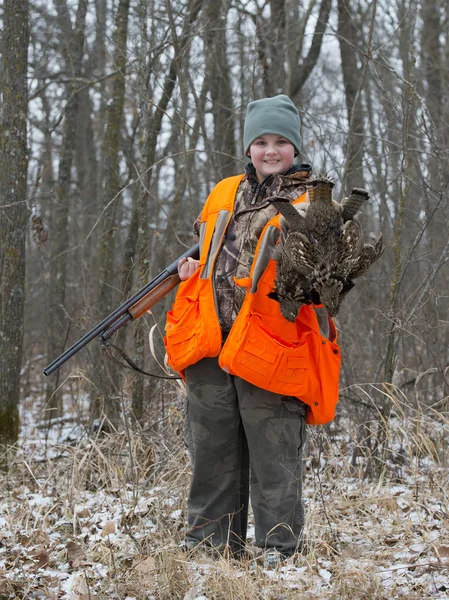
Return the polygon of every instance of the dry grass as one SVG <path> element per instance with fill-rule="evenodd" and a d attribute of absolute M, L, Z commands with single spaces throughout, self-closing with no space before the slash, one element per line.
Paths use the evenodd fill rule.
<path fill-rule="evenodd" d="M 183 550 L 185 507 L 190 467 L 181 442 L 182 416 L 177 409 L 170 410 L 161 427 L 105 434 L 91 434 L 77 426 L 68 436 L 66 428 L 60 431 L 59 441 L 31 425 L 10 460 L 10 471 L 2 476 L 0 498 L 0 598 L 38 598 L 82 600 L 93 598 L 212 600 L 286 600 L 298 598 L 365 600 L 431 598 L 447 598 L 449 593 L 449 533 L 447 455 L 449 425 L 447 416 L 428 409 L 413 409 L 401 395 L 392 395 L 393 414 L 387 422 L 375 416 L 358 427 L 344 417 L 327 429 L 312 429 L 305 464 L 304 496 L 307 516 L 304 552 L 277 569 L 268 570 L 255 560 L 234 561 L 198 553 L 190 555 Z"/>

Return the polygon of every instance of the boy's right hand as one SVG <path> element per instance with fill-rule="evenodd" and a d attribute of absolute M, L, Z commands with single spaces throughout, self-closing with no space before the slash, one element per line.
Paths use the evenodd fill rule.
<path fill-rule="evenodd" d="M 199 261 L 190 257 L 188 258 L 182 258 L 178 263 L 178 274 L 181 280 L 181 281 L 185 281 L 194 274 L 199 265 Z"/>

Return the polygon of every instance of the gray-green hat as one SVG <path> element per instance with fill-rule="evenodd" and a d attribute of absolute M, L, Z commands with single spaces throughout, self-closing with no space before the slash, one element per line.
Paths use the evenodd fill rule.
<path fill-rule="evenodd" d="M 298 154 L 301 146 L 300 125 L 300 120 L 298 110 L 288 96 L 282 94 L 277 96 L 254 101 L 248 104 L 247 113 L 244 124 L 244 143 L 245 155 L 247 155 L 251 144 L 259 137 L 265 134 L 276 134 L 284 137 L 291 142 Z"/>

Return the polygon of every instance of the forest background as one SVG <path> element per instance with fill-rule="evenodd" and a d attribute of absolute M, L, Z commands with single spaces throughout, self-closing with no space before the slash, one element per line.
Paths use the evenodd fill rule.
<path fill-rule="evenodd" d="M 439 436 L 431 442 L 439 460 L 447 431 L 448 366 L 449 244 L 448 228 L 449 138 L 449 6 L 447 1 L 281 0 L 6 0 L 0 1 L 1 34 L 0 184 L 0 439 L 3 445 L 16 445 L 20 430 L 19 411 L 38 410 L 38 419 L 59 424 L 74 400 L 83 398 L 83 423 L 108 422 L 112 431 L 123 429 L 123 414 L 130 415 L 131 425 L 155 433 L 169 418 L 170 408 L 181 396 L 174 382 L 147 378 L 118 368 L 93 342 L 50 378 L 43 377 L 42 368 L 192 244 L 192 225 L 213 185 L 222 178 L 242 172 L 245 161 L 242 144 L 245 109 L 251 100 L 284 92 L 293 99 L 301 114 L 303 146 L 299 161 L 312 163 L 315 173 L 325 173 L 336 180 L 335 197 L 340 200 L 354 186 L 367 188 L 371 196 L 360 217 L 365 231 L 382 232 L 386 248 L 384 255 L 356 285 L 345 301 L 337 321 L 343 357 L 339 411 L 335 427 L 348 416 L 352 425 L 350 463 L 367 458 L 365 476 L 382 470 L 396 452 L 388 440 L 387 424 L 396 415 L 433 419 Z M 164 375 L 163 324 L 170 297 L 150 314 L 118 333 L 118 341 L 140 366 Z"/>

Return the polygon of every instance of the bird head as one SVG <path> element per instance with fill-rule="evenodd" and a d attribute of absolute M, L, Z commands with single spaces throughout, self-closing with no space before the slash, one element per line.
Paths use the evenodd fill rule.
<path fill-rule="evenodd" d="M 276 290 L 268 294 L 268 297 L 278 302 L 282 316 L 287 320 L 294 323 L 298 315 L 298 313 L 302 303 L 310 304 L 310 300 L 306 299 L 302 291 L 282 288 L 282 293 L 280 293 Z M 308 299 L 307 293 L 306 295 Z"/>
<path fill-rule="evenodd" d="M 340 278 L 334 277 L 331 275 L 325 275 L 327 276 L 317 278 L 314 283 L 313 287 L 319 295 L 321 301 L 330 316 L 333 317 L 337 315 L 339 311 L 343 297 L 342 295 L 342 291 L 344 287 L 344 281 Z"/>
<path fill-rule="evenodd" d="M 299 307 L 298 304 L 292 301 L 287 301 L 283 300 L 285 301 L 280 305 L 282 316 L 289 321 L 294 323 L 298 314 Z"/>

